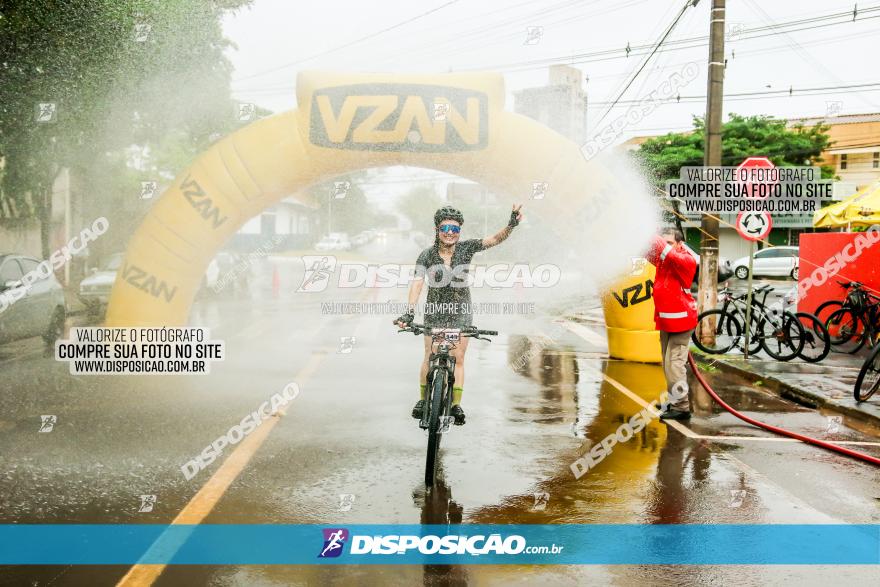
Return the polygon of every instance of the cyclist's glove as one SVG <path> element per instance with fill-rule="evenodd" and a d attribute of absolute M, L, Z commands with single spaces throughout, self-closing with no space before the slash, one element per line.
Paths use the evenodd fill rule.
<path fill-rule="evenodd" d="M 509 228 L 514 228 L 514 227 L 518 226 L 519 222 L 518 217 L 518 212 L 516 211 L 512 211 L 510 215 L 510 217 L 508 225 Z"/>
<path fill-rule="evenodd" d="M 406 326 L 410 326 L 414 320 L 414 314 L 410 312 L 402 315 L 394 321 L 396 325 L 399 322 L 405 324 Z"/>

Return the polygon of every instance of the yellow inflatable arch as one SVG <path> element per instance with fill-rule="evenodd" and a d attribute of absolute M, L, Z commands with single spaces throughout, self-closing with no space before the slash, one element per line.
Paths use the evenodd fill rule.
<path fill-rule="evenodd" d="M 527 117 L 504 111 L 504 86 L 501 74 L 392 75 L 303 72 L 297 78 L 298 109 L 262 119 L 217 142 L 182 173 L 154 205 L 130 240 L 122 268 L 111 293 L 106 319 L 107 326 L 184 326 L 202 275 L 217 250 L 246 221 L 280 200 L 312 184 L 352 171 L 372 167 L 403 165 L 436 169 L 477 181 L 494 191 L 522 201 L 531 199 L 536 182 L 550 187 L 546 197 L 530 202 L 530 212 L 553 218 L 553 226 L 561 238 L 573 238 L 586 232 L 596 241 L 627 229 L 621 214 L 611 220 L 597 208 L 597 194 L 605 192 L 625 206 L 626 195 L 613 174 L 583 156 L 578 145 Z M 606 305 L 611 355 L 639 361 L 659 361 L 659 341 L 650 318 L 654 303 Z"/>

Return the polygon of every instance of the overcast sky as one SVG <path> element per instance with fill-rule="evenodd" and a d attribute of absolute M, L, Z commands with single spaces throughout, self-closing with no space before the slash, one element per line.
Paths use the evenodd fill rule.
<path fill-rule="evenodd" d="M 548 58 L 579 67 L 587 81 L 590 133 L 600 130 L 594 125 L 645 58 L 644 54 L 625 55 L 625 48 L 654 44 L 686 3 L 682 0 L 410 0 L 296 2 L 289 0 L 255 0 L 251 7 L 229 14 L 224 21 L 225 35 L 238 46 L 227 54 L 234 66 L 233 81 L 234 97 L 278 112 L 295 107 L 295 80 L 297 71 L 312 69 L 389 72 L 441 72 L 480 69 L 503 72 L 508 93 L 507 108 L 512 109 L 512 90 L 547 84 L 547 65 L 523 63 Z M 859 3 L 858 21 L 852 22 L 852 0 L 727 0 L 728 37 L 724 113 L 765 114 L 776 117 L 823 116 L 830 110 L 843 114 L 880 112 L 880 84 L 866 89 L 837 89 L 799 97 L 799 90 L 880 82 L 877 41 L 880 36 L 880 2 Z M 701 0 L 696 8 L 688 8 L 665 43 L 608 116 L 605 123 L 626 112 L 626 101 L 645 97 L 674 72 L 693 62 L 699 66 L 699 76 L 681 90 L 682 102 L 663 105 L 620 137 L 688 129 L 693 115 L 704 115 L 705 97 L 690 101 L 687 97 L 706 95 L 707 40 L 695 41 L 699 46 L 674 50 L 677 41 L 708 35 L 710 0 Z M 528 27 L 542 27 L 538 43 L 526 44 Z M 741 98 L 733 94 L 785 90 L 782 96 L 763 95 Z M 612 49 L 605 61 L 582 55 Z M 847 16 L 827 21 L 820 18 L 845 11 Z M 794 21 L 807 21 L 788 27 L 767 28 Z"/>

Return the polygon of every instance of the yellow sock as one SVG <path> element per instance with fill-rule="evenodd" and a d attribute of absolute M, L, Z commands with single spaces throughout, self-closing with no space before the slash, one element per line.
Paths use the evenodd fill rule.
<path fill-rule="evenodd" d="M 463 392 L 463 387 L 453 386 L 453 396 L 452 405 L 458 405 L 461 403 Z"/>
<path fill-rule="evenodd" d="M 425 400 L 426 396 L 426 384 L 420 384 L 420 398 L 421 400 Z"/>

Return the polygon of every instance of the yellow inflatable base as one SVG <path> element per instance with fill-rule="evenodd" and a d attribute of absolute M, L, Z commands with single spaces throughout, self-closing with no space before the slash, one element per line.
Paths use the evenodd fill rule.
<path fill-rule="evenodd" d="M 610 357 L 637 362 L 650 363 L 658 363 L 662 361 L 659 334 L 658 330 L 636 330 L 607 326 L 607 338 Z"/>
<path fill-rule="evenodd" d="M 613 286 L 603 297 L 603 307 L 606 324 L 609 353 L 611 357 L 635 362 L 652 363 L 662 362 L 659 333 L 654 327 L 653 284 L 656 272 L 655 267 L 642 258 L 641 263 L 635 263 L 632 272 L 618 279 Z"/>

